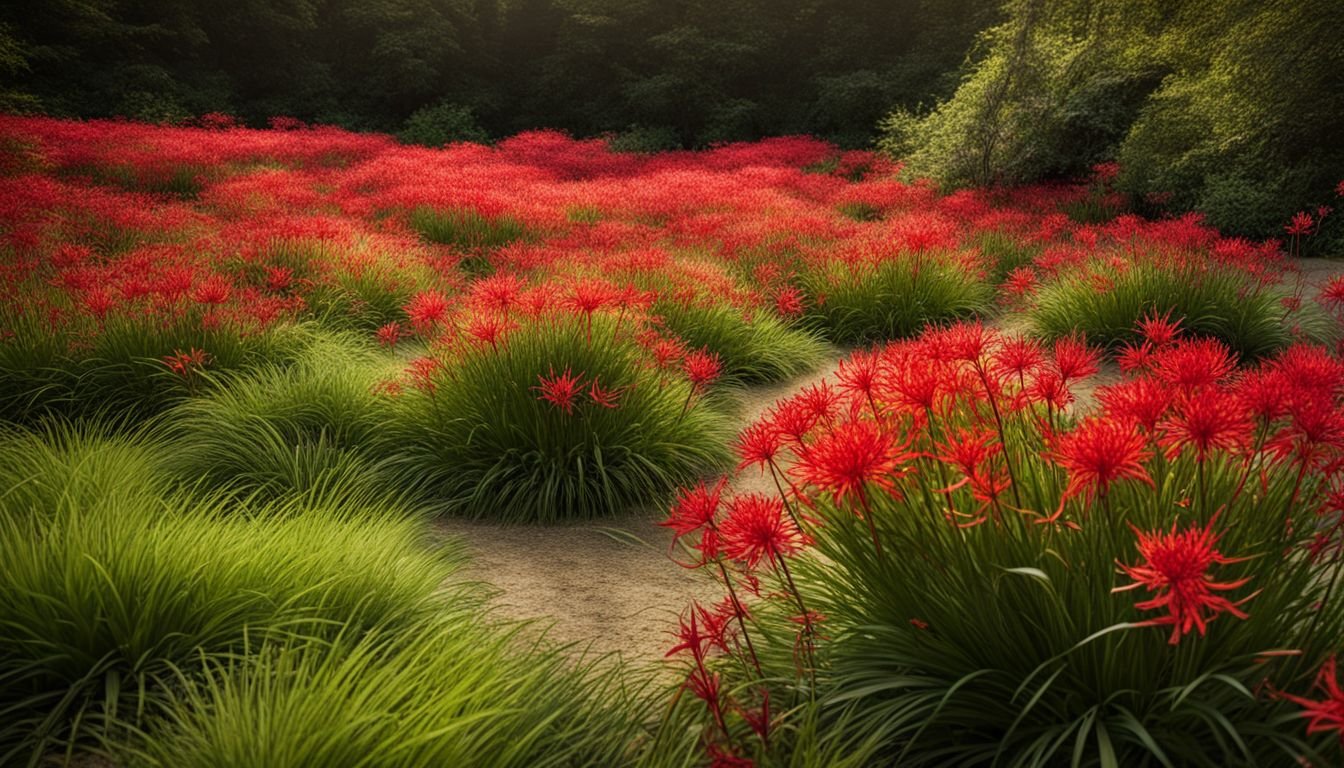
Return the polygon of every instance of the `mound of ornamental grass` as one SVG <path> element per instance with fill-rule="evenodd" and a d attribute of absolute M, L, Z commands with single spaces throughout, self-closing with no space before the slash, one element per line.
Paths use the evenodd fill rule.
<path fill-rule="evenodd" d="M 757 310 L 748 317 L 739 309 L 724 304 L 692 305 L 667 301 L 656 304 L 653 312 L 663 319 L 663 324 L 692 348 L 703 348 L 719 355 L 723 366 L 723 378 L 726 382 L 746 385 L 776 382 L 804 373 L 818 364 L 826 352 L 826 344 L 814 333 L 790 327 L 772 314 Z"/>
<path fill-rule="evenodd" d="M 1135 262 L 1120 270 L 1106 269 L 1098 273 L 1072 274 L 1041 285 L 1028 314 L 1038 332 L 1047 338 L 1059 338 L 1080 331 L 1092 342 L 1116 352 L 1122 345 L 1141 341 L 1137 327 L 1141 318 L 1166 316 L 1179 321 L 1186 332 L 1218 339 L 1245 359 L 1255 359 L 1284 348 L 1297 337 L 1326 342 L 1337 334 L 1328 316 L 1316 305 L 1306 301 L 1294 310 L 1284 305 L 1289 294 L 1275 287 L 1258 284 L 1254 279 L 1233 269 L 1207 265 L 1184 267 Z"/>
<path fill-rule="evenodd" d="M 288 364 L 263 364 L 243 374 L 217 378 L 208 394 L 183 402 L 168 413 L 164 422 L 170 443 L 164 466 L 187 483 L 269 498 L 298 493 L 318 493 L 333 496 L 395 491 L 387 481 L 385 447 L 379 436 L 388 411 L 386 397 L 376 391 L 377 382 L 396 370 L 395 362 L 349 336 L 319 336 Z"/>
<path fill-rule="evenodd" d="M 347 497 L 338 507 L 298 496 L 281 505 L 175 492 L 170 478 L 157 472 L 162 457 L 136 439 L 52 427 L 45 432 L 7 435 L 0 442 L 0 479 L 8 491 L 0 501 L 0 547 L 5 553 L 5 589 L 0 591 L 0 764 L 37 764 L 51 757 L 95 750 L 127 765 L 503 765 L 616 764 L 635 740 L 634 702 L 609 670 L 580 665 L 488 619 L 479 588 L 455 580 L 457 549 L 431 545 L 422 524 L 388 502 Z"/>
<path fill-rule="evenodd" d="M 56 333 L 40 318 L 30 313 L 5 316 L 3 325 L 13 331 L 13 336 L 0 345 L 0 419 L 28 425 L 50 416 L 85 418 L 106 415 L 124 423 L 151 416 L 190 396 L 209 389 L 207 373 L 244 369 L 265 360 L 284 360 L 305 344 L 310 332 L 303 327 L 281 326 L 256 332 L 228 323 L 212 328 L 203 327 L 199 317 L 184 317 L 167 322 L 163 318 L 111 316 L 97 327 L 68 328 Z"/>
<path fill-rule="evenodd" d="M 725 463 L 729 421 L 713 393 L 690 383 L 678 370 L 660 369 L 632 337 L 631 324 L 598 314 L 588 322 L 576 315 L 566 313 L 530 320 L 495 342 L 464 345 L 451 357 L 424 360 L 420 376 L 397 400 L 385 434 L 397 453 L 397 483 L 428 495 L 448 513 L 518 522 L 540 522 L 599 517 L 658 503 L 671 489 Z"/>
<path fill-rule="evenodd" d="M 830 260 L 814 265 L 800 273 L 798 280 L 808 299 L 803 324 L 835 344 L 858 345 L 914 335 L 928 324 L 937 324 L 986 313 L 992 305 L 992 286 L 965 265 L 948 256 L 939 254 L 907 254 L 873 263 Z"/>
<path fill-rule="evenodd" d="M 628 765 L 641 728 L 631 704 L 638 685 L 626 690 L 612 669 L 578 665 L 562 653 L 529 645 L 518 635 L 483 624 L 478 613 L 457 610 L 392 635 L 372 633 L 358 640 L 310 641 L 263 645 L 240 659 L 220 659 L 183 684 L 131 765 L 181 768 L 229 765 L 264 765 L 279 768 L 361 766 L 518 766 Z"/>

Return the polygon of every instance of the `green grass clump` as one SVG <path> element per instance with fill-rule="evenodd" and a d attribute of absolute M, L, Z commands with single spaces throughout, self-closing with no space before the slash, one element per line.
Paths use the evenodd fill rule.
<path fill-rule="evenodd" d="M 511 216 L 488 217 L 472 209 L 454 209 L 442 210 L 429 207 L 419 207 L 410 213 L 409 224 L 427 242 L 444 245 L 450 245 L 469 250 L 496 248 L 527 237 L 529 233 L 525 225 Z"/>
<path fill-rule="evenodd" d="M 812 332 L 792 328 L 767 311 L 755 311 L 748 320 L 741 310 L 725 304 L 693 305 L 672 301 L 663 301 L 655 305 L 653 312 L 662 318 L 664 325 L 694 349 L 704 348 L 719 354 L 723 364 L 723 379 L 736 384 L 758 384 L 775 382 L 801 374 L 816 366 L 826 351 L 826 344 Z"/>
<path fill-rule="evenodd" d="M 395 636 L 371 636 L 356 642 L 289 644 L 262 648 L 242 661 L 220 661 L 187 685 L 133 764 L 166 768 L 257 765 L 281 768 L 492 766 L 613 766 L 627 764 L 640 725 L 633 715 L 630 692 L 622 689 L 614 668 L 578 668 L 562 653 L 532 647 L 516 634 L 494 630 L 469 613 L 457 611 Z"/>
<path fill-rule="evenodd" d="M 250 644 L 304 637 L 358 636 L 376 627 L 385 632 L 408 627 L 443 609 L 442 584 L 454 573 L 456 557 L 424 546 L 422 525 L 386 505 L 349 499 L 339 509 L 298 502 L 265 506 L 163 491 L 164 481 L 153 474 L 153 451 L 136 443 L 68 431 L 8 436 L 0 444 L 0 480 L 9 491 L 0 501 L 0 551 L 4 552 L 5 589 L 0 590 L 0 765 L 29 760 L 46 753 L 124 739 L 162 709 L 183 675 L 244 650 Z"/>
<path fill-rule="evenodd" d="M 834 343 L 854 345 L 911 336 L 927 325 L 943 323 L 984 313 L 991 307 L 992 287 L 963 265 L 941 255 L 906 255 L 872 264 L 851 264 L 841 261 L 827 261 L 802 272 L 798 280 L 809 299 L 803 323 Z"/>
<path fill-rule="evenodd" d="M 1227 267 L 1174 267 L 1137 262 L 1120 271 L 1108 270 L 1100 273 L 1107 286 L 1102 290 L 1093 275 L 1069 275 L 1042 285 L 1028 314 L 1038 332 L 1047 338 L 1061 338 L 1081 330 L 1090 342 L 1116 352 L 1123 343 L 1140 341 L 1137 323 L 1146 316 L 1179 319 L 1186 333 L 1219 339 L 1246 361 L 1259 358 L 1287 346 L 1298 334 L 1314 341 L 1327 341 L 1335 334 L 1327 315 L 1317 306 L 1305 301 L 1297 311 L 1288 311 L 1281 302 L 1287 294 L 1276 288 L 1257 284 L 1254 279 Z"/>
<path fill-rule="evenodd" d="M 244 374 L 223 378 L 208 395 L 181 403 L 166 416 L 171 445 L 165 465 L 184 481 L 273 498 L 292 493 L 358 494 L 395 491 L 388 484 L 379 433 L 387 411 L 385 398 L 374 391 L 377 381 L 396 370 L 395 362 L 347 336 L 320 336 L 288 365 L 266 363 Z"/>
<path fill-rule="evenodd" d="M 164 357 L 198 348 L 208 354 L 209 361 L 202 371 L 216 372 L 242 369 L 266 360 L 284 359 L 305 344 L 310 332 L 302 327 L 280 326 L 266 330 L 250 330 L 226 323 L 214 328 L 203 328 L 199 318 L 186 317 L 167 323 L 160 319 L 112 316 L 99 328 L 90 328 L 81 341 L 76 342 L 78 328 L 55 334 L 35 315 L 12 313 L 0 319 L 0 325 L 11 330 L 14 336 L 0 342 L 0 420 L 30 424 L 50 416 L 77 417 L 111 416 L 125 422 L 154 415 L 209 386 L 205 376 L 182 377 L 173 373 L 164 362 Z"/>
<path fill-rule="evenodd" d="M 639 507 L 657 505 L 678 485 L 726 463 L 730 422 L 712 399 L 694 394 L 680 373 L 654 371 L 639 347 L 609 318 L 595 317 L 590 331 L 579 318 L 565 317 L 528 322 L 496 347 L 467 348 L 432 377 L 432 390 L 409 389 L 399 398 L 386 434 L 396 452 L 401 486 L 423 491 L 449 513 L 519 522 L 540 522 L 605 516 Z M 568 372 L 581 378 L 581 388 L 570 411 L 541 399 L 541 380 Z M 605 407 L 593 401 L 587 391 L 595 380 L 603 390 L 619 393 L 617 407 Z"/>

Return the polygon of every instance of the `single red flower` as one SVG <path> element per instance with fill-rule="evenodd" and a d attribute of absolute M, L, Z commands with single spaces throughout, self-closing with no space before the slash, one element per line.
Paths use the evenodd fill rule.
<path fill-rule="evenodd" d="M 685 536 L 712 524 L 720 508 L 722 495 L 727 479 L 721 477 L 714 486 L 709 486 L 702 480 L 695 487 L 679 489 L 667 519 L 658 524 L 663 527 L 669 528 L 673 531 L 675 539 Z"/>
<path fill-rule="evenodd" d="M 605 408 L 614 409 L 619 407 L 622 389 L 618 388 L 612 389 L 608 389 L 601 387 L 598 380 L 594 379 L 589 390 L 589 396 L 592 401 L 598 405 Z"/>
<path fill-rule="evenodd" d="M 775 304 L 776 312 L 783 318 L 787 319 L 796 317 L 802 314 L 804 310 L 803 295 L 798 288 L 790 286 L 779 291 L 775 298 Z"/>
<path fill-rule="evenodd" d="M 226 277 L 219 275 L 212 275 L 204 280 L 193 290 L 191 295 L 193 300 L 201 304 L 212 305 L 224 304 L 230 298 L 232 291 L 232 285 Z"/>
<path fill-rule="evenodd" d="M 413 386 L 428 394 L 433 394 L 436 389 L 436 376 L 441 367 L 441 362 L 435 358 L 422 356 L 408 361 L 407 372 L 411 379 Z"/>
<path fill-rule="evenodd" d="M 1311 214 L 1303 211 L 1294 215 L 1290 223 L 1285 226 L 1285 231 L 1290 235 L 1296 237 L 1310 234 L 1315 224 L 1315 222 Z"/>
<path fill-rule="evenodd" d="M 422 291 L 415 294 L 404 308 L 406 313 L 412 324 L 418 332 L 424 333 L 445 318 L 448 308 L 448 301 L 443 295 L 435 291 Z"/>
<path fill-rule="evenodd" d="M 1089 417 L 1062 437 L 1056 449 L 1056 459 L 1068 474 L 1068 481 L 1061 502 L 1081 494 L 1089 501 L 1094 495 L 1105 497 L 1113 483 L 1123 479 L 1134 479 L 1152 486 L 1153 482 L 1143 464 L 1153 456 L 1146 446 L 1146 440 L 1133 423 L 1112 418 Z"/>
<path fill-rule="evenodd" d="M 838 425 L 810 444 L 790 471 L 806 483 L 831 494 L 838 505 L 852 497 L 862 497 L 868 484 L 874 485 L 890 493 L 896 492 L 894 481 L 900 466 L 913 455 L 906 452 L 908 445 L 897 445 L 892 436 L 871 422 L 851 420 Z"/>
<path fill-rule="evenodd" d="M 1307 734 L 1334 731 L 1344 747 L 1344 691 L 1338 679 L 1336 658 L 1332 656 L 1322 666 L 1313 684 L 1313 690 L 1319 689 L 1324 697 L 1320 699 L 1311 699 L 1284 693 L 1278 696 L 1304 707 L 1301 716 L 1308 719 Z M 1341 182 L 1341 195 L 1344 195 L 1344 182 Z"/>
<path fill-rule="evenodd" d="M 1235 603 L 1214 592 L 1225 592 L 1243 587 L 1249 579 L 1220 583 L 1213 580 L 1208 572 L 1213 565 L 1234 563 L 1241 560 L 1223 557 L 1215 547 L 1219 537 L 1212 532 L 1213 521 L 1204 528 L 1189 528 L 1178 533 L 1174 523 L 1170 532 L 1137 532 L 1139 553 L 1145 562 L 1134 566 L 1120 564 L 1121 569 L 1135 582 L 1115 588 L 1113 592 L 1127 591 L 1141 586 L 1158 594 L 1151 599 L 1137 603 L 1135 607 L 1140 610 L 1167 610 L 1167 615 L 1143 623 L 1147 625 L 1172 625 L 1173 629 L 1169 642 L 1173 645 L 1195 628 L 1203 636 L 1209 621 L 1225 612 L 1244 619 L 1248 615 L 1238 607 L 1251 596 Z"/>
<path fill-rule="evenodd" d="M 1193 391 L 1216 383 L 1232 372 L 1236 365 L 1236 358 L 1223 343 L 1215 339 L 1205 339 L 1182 340 L 1154 353 L 1150 369 L 1157 378 L 1183 391 Z"/>
<path fill-rule="evenodd" d="M 1053 351 L 1055 365 L 1064 383 L 1083 379 L 1093 375 L 1099 370 L 1100 353 L 1087 345 L 1085 337 L 1077 334 L 1056 340 Z"/>
<path fill-rule="evenodd" d="M 739 471 L 759 464 L 767 466 L 773 463 L 783 445 L 783 435 L 770 419 L 763 419 L 750 425 L 739 434 L 735 445 L 735 449 L 740 461 L 737 467 Z"/>
<path fill-rule="evenodd" d="M 737 495 L 728 502 L 724 519 L 719 525 L 723 551 L 728 557 L 743 563 L 749 568 L 755 568 L 761 560 L 792 556 L 810 542 L 786 513 L 783 503 L 778 497 L 752 493 Z"/>
<path fill-rule="evenodd" d="M 1219 389 L 1205 389 L 1177 399 L 1174 410 L 1160 423 L 1164 433 L 1158 442 L 1166 450 L 1168 459 L 1173 458 L 1187 447 L 1194 447 L 1196 461 L 1203 462 L 1213 450 L 1238 451 L 1244 449 L 1249 441 L 1251 422 L 1248 412 L 1233 395 Z"/>
<path fill-rule="evenodd" d="M 1044 352 L 1039 342 L 1028 337 L 1014 336 L 1005 339 L 1001 347 L 992 354 L 993 361 L 1002 371 L 1021 378 L 1037 370 L 1044 362 Z"/>
<path fill-rule="evenodd" d="M 379 345 L 391 348 L 397 344 L 401 337 L 402 328 L 398 322 L 394 321 L 381 326 L 376 333 L 376 337 Z"/>
<path fill-rule="evenodd" d="M 1138 328 L 1145 339 L 1156 347 L 1162 347 L 1174 341 L 1180 333 L 1180 317 L 1173 321 L 1169 319 L 1173 310 L 1169 309 L 1166 313 L 1159 317 L 1154 309 L 1151 314 L 1147 314 L 1138 322 Z"/>
<path fill-rule="evenodd" d="M 718 353 L 711 354 L 704 350 L 698 350 L 686 354 L 683 360 L 683 368 L 688 378 L 697 392 L 703 391 L 719 378 L 723 369 Z"/>
<path fill-rule="evenodd" d="M 552 367 L 548 377 L 538 375 L 539 386 L 533 388 L 540 392 L 539 400 L 544 400 L 568 414 L 572 414 L 576 399 L 583 390 L 582 381 L 582 375 L 573 375 L 568 366 L 562 374 L 557 375 Z"/>
<path fill-rule="evenodd" d="M 1150 435 L 1155 432 L 1159 421 L 1167 412 L 1173 401 L 1173 391 L 1148 376 L 1122 382 L 1099 390 L 1097 396 L 1107 416 L 1118 421 L 1135 423 Z"/>

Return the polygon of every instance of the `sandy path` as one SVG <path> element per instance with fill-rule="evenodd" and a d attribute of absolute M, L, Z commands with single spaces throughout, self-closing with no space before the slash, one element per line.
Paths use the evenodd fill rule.
<path fill-rule="evenodd" d="M 663 515 L 660 510 L 595 523 L 543 526 L 513 526 L 453 519 L 435 521 L 436 532 L 464 541 L 471 559 L 464 576 L 491 584 L 500 591 L 495 603 L 501 617 L 537 621 L 551 639 L 597 653 L 619 652 L 625 659 L 644 661 L 662 658 L 677 624 L 677 614 L 693 600 L 717 601 L 722 593 L 707 575 L 683 568 L 670 559 L 671 533 L 655 524 Z M 780 384 L 744 390 L 740 396 L 740 418 L 743 425 L 755 420 L 777 400 L 829 375 L 842 355 L 836 349 L 814 372 Z M 770 490 L 767 478 L 743 477 L 735 490 Z"/>
<path fill-rule="evenodd" d="M 681 568 L 669 558 L 671 534 L 654 523 L 662 514 L 656 510 L 642 515 L 587 524 L 546 526 L 510 526 L 450 519 L 435 522 L 437 532 L 463 540 L 472 558 L 465 576 L 494 585 L 500 592 L 496 604 L 501 617 L 537 621 L 553 640 L 600 653 L 615 652 L 634 662 L 661 659 L 676 625 L 676 615 L 693 599 L 715 601 L 722 595 L 707 575 Z M 741 394 L 741 425 L 752 423 L 776 401 L 831 376 L 843 352 L 837 348 L 814 372 L 780 384 L 748 389 Z M 1297 262 L 1306 286 L 1305 298 L 1314 298 L 1328 278 L 1344 273 L 1344 261 L 1302 259 Z M 1119 380 L 1118 368 L 1107 362 L 1097 375 L 1075 387 L 1075 410 L 1091 408 L 1097 388 Z M 773 492 L 768 476 L 751 473 L 737 480 L 733 490 Z M 1009 317 L 993 324 L 1010 333 L 1028 330 L 1020 318 Z"/>

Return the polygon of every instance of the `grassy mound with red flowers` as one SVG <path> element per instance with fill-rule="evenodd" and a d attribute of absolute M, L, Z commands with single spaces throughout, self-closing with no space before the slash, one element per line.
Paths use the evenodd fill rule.
<path fill-rule="evenodd" d="M 721 370 L 717 358 L 640 331 L 634 320 L 602 315 L 585 319 L 563 310 L 532 316 L 498 316 L 499 329 L 487 341 L 463 339 L 457 347 L 432 349 L 430 355 L 412 361 L 408 381 L 396 396 L 385 437 L 395 454 L 393 470 L 399 486 L 423 495 L 447 513 L 518 522 L 546 522 L 607 516 L 657 502 L 678 485 L 725 464 L 729 417 L 710 389 Z"/>
<path fill-rule="evenodd" d="M 780 494 L 770 499 L 728 498 L 703 490 L 682 496 L 668 522 L 731 590 L 721 606 L 689 615 L 678 650 L 688 659 L 692 689 L 705 706 L 703 738 L 712 751 L 760 758 L 818 747 L 798 744 L 779 724 L 764 728 L 762 702 L 779 711 L 816 706 L 833 739 L 863 742 L 869 763 L 1054 765 L 1063 762 L 1122 765 L 1333 764 L 1342 757 L 1328 709 L 1338 703 L 1333 661 L 1344 625 L 1338 558 L 1344 550 L 1338 492 L 1344 433 L 1344 365 L 1320 348 L 1297 345 L 1253 368 L 1237 370 L 1235 357 L 1219 342 L 1168 340 L 1122 382 L 1099 391 L 1100 409 L 1078 419 L 1067 410 L 1070 386 L 1090 374 L 1096 353 L 1069 341 L 1050 349 L 973 326 L 956 326 L 850 359 L 829 397 L 815 390 L 783 402 L 738 443 L 743 462 L 774 475 Z"/>

